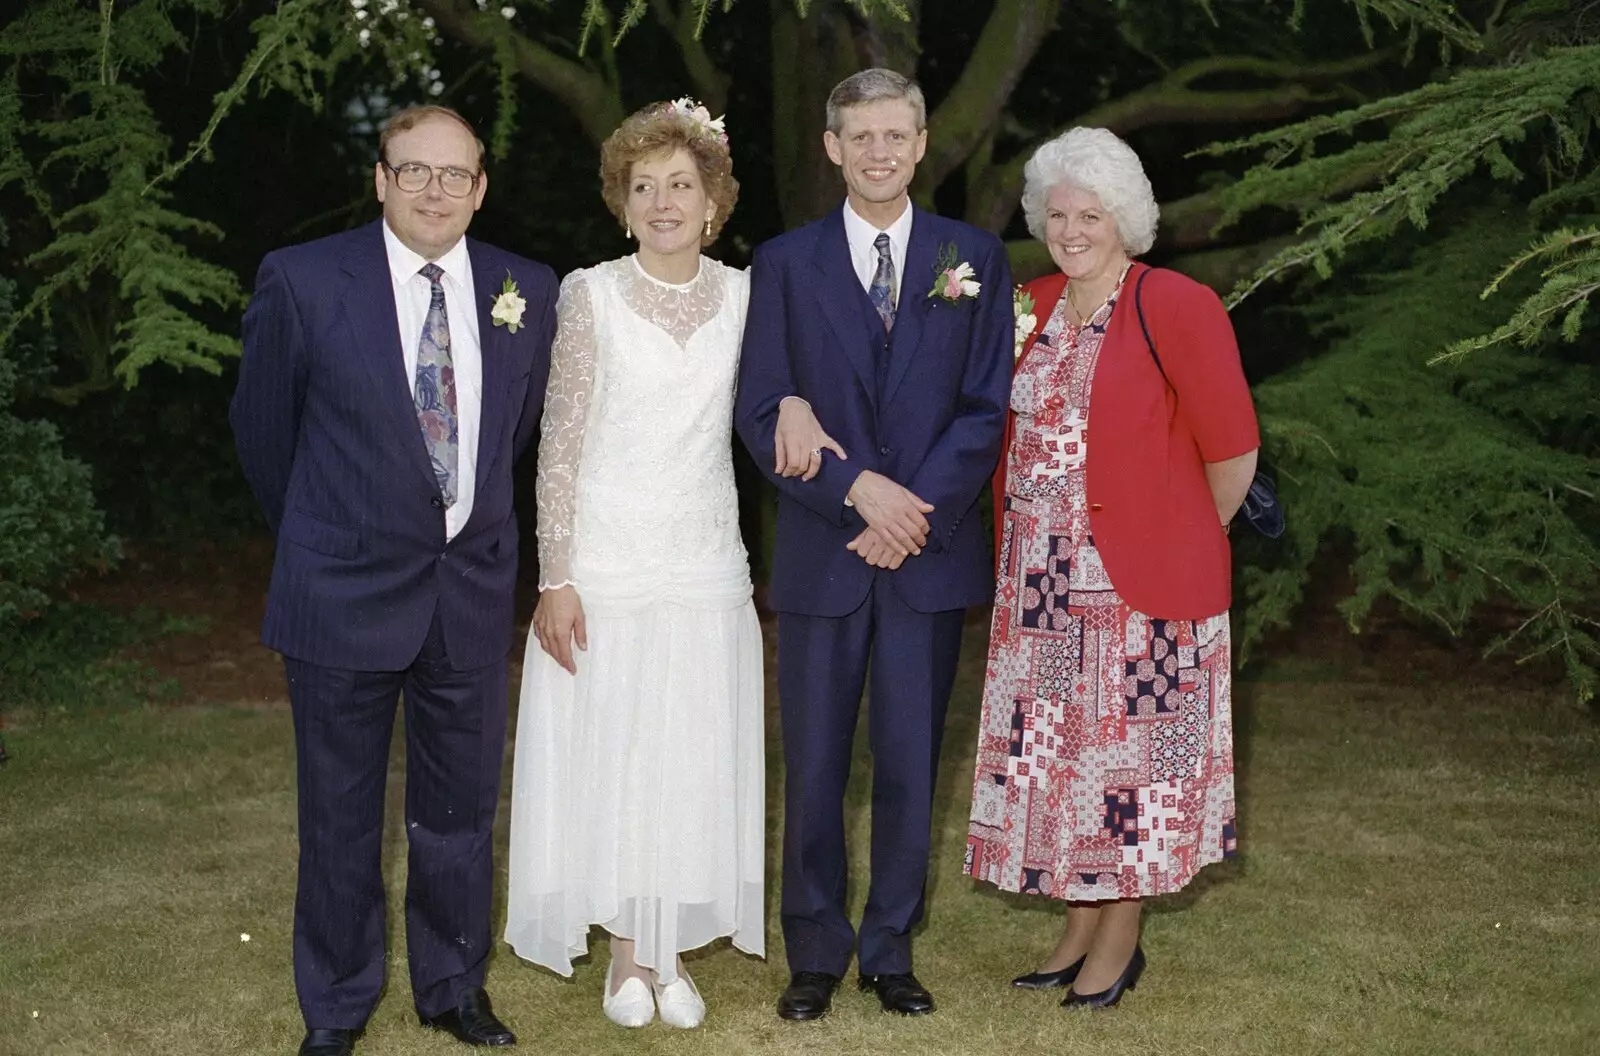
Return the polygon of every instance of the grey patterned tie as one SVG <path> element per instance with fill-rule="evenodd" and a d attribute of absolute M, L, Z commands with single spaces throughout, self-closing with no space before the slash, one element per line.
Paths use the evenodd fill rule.
<path fill-rule="evenodd" d="M 890 239 L 886 233 L 879 233 L 874 242 L 874 247 L 878 254 L 878 264 L 869 291 L 869 296 L 886 330 L 892 332 L 896 309 L 894 271 L 890 251 Z"/>
<path fill-rule="evenodd" d="M 441 282 L 443 270 L 431 261 L 419 270 L 431 283 L 429 308 L 419 344 L 415 381 L 415 408 L 434 474 L 439 485 L 445 507 L 450 508 L 456 501 L 458 464 L 458 426 L 456 389 L 444 292 Z"/>

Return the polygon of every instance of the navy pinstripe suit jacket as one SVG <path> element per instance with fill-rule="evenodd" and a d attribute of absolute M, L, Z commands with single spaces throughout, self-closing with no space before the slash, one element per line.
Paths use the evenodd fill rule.
<path fill-rule="evenodd" d="M 264 644 L 290 657 L 328 667 L 373 671 L 405 669 L 416 658 L 437 609 L 452 666 L 467 670 L 504 659 L 510 648 L 518 540 L 512 497 L 512 466 L 537 430 L 549 367 L 558 285 L 550 268 L 468 238 L 483 357 L 483 395 L 474 505 L 466 526 L 447 544 L 442 497 L 428 461 L 405 372 L 393 292 L 380 221 L 356 230 L 273 252 L 264 259 L 244 321 L 243 358 L 230 415 L 242 468 L 278 541 L 263 631 Z M 519 333 L 491 324 L 490 307 L 508 273 L 528 304 Z"/>

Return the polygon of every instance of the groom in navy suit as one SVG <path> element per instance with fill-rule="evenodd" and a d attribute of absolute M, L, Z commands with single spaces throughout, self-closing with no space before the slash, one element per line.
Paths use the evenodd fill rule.
<path fill-rule="evenodd" d="M 384 219 L 357 230 L 268 254 L 244 320 L 244 354 L 230 416 L 243 469 L 278 541 L 262 640 L 284 656 L 296 738 L 300 853 L 294 932 L 295 983 L 307 1030 L 301 1056 L 347 1056 L 385 982 L 385 898 L 380 859 L 387 762 L 397 700 L 405 698 L 407 879 L 406 930 L 413 1002 L 422 1021 L 473 1045 L 506 1046 L 516 1039 L 495 1016 L 482 985 L 491 941 L 492 839 L 507 720 L 507 669 L 518 546 L 511 468 L 537 428 L 548 371 L 558 285 L 550 269 L 463 236 L 486 191 L 482 144 L 463 117 L 442 107 L 402 110 L 385 125 L 373 177 Z"/>
<path fill-rule="evenodd" d="M 759 246 L 754 259 L 734 421 L 745 444 L 780 489 L 769 603 L 779 613 L 779 690 L 786 772 L 782 923 L 792 980 L 777 1005 L 783 1019 L 808 1020 L 825 1015 L 854 950 L 862 988 L 874 991 L 886 1012 L 931 1013 L 934 1000 L 912 973 L 911 931 L 923 915 L 936 767 L 966 607 L 991 601 L 994 580 L 976 501 L 998 460 L 1010 386 L 1013 316 L 1011 279 L 1003 247 L 992 234 L 911 206 L 906 189 L 926 148 L 925 105 L 919 87 L 893 71 L 872 68 L 846 79 L 829 95 L 824 145 L 848 186 L 846 203 L 827 217 Z M 870 660 L 868 719 L 873 759 L 871 879 L 858 935 L 847 915 L 843 804 L 853 736 Z M 944 273 L 963 264 L 973 273 L 966 287 Z"/>

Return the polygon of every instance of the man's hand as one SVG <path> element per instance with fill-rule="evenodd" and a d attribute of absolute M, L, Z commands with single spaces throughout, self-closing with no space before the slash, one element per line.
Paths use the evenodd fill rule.
<path fill-rule="evenodd" d="M 903 556 L 920 553 L 926 542 L 929 525 L 924 515 L 933 512 L 935 508 L 901 485 L 878 473 L 866 469 L 857 477 L 848 494 L 849 500 L 868 525 Z"/>
<path fill-rule="evenodd" d="M 533 628 L 542 649 L 571 674 L 576 675 L 575 660 L 572 647 L 574 640 L 579 650 L 587 650 L 585 617 L 579 596 L 575 587 L 565 586 L 541 592 L 533 618 Z"/>
<path fill-rule="evenodd" d="M 906 559 L 906 554 L 887 540 L 874 529 L 869 527 L 848 544 L 846 549 L 859 554 L 870 566 L 891 570 L 898 569 Z"/>
<path fill-rule="evenodd" d="M 822 468 L 822 450 L 831 450 L 842 462 L 849 459 L 843 448 L 821 428 L 809 403 L 800 397 L 787 397 L 780 402 L 778 420 L 775 432 L 775 472 L 782 477 L 800 477 L 804 481 L 811 481 Z"/>

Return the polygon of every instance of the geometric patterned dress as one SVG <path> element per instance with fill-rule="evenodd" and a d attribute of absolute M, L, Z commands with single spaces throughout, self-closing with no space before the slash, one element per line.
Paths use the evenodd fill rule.
<path fill-rule="evenodd" d="M 1064 293 L 1013 383 L 1014 441 L 1009 449 L 999 574 L 992 618 L 965 872 L 1007 891 L 1046 895 L 1074 902 L 1138 898 L 1176 892 L 1202 867 L 1236 853 L 1230 697 L 1230 643 L 1227 611 L 1201 620 L 1165 620 L 1131 609 L 1108 579 L 1091 536 L 1085 486 L 1091 384 L 1104 333 L 1122 292 L 1121 286 L 1081 329 L 1068 323 Z"/>

